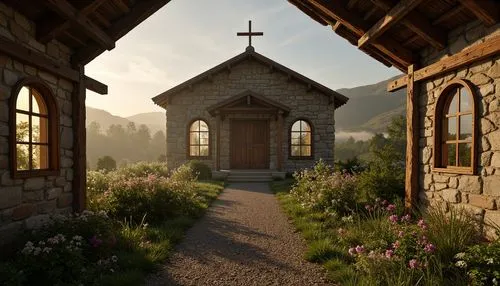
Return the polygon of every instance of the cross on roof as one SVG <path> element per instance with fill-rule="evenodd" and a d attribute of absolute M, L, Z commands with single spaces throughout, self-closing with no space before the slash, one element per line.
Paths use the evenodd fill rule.
<path fill-rule="evenodd" d="M 249 32 L 237 32 L 237 36 L 248 36 L 249 38 L 249 45 L 251 48 L 252 44 L 252 36 L 262 36 L 264 35 L 263 32 L 252 32 L 252 22 L 250 19 L 249 24 Z"/>

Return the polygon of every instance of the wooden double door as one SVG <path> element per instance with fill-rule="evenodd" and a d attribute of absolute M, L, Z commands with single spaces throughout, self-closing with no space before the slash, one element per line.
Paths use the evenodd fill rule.
<path fill-rule="evenodd" d="M 230 124 L 230 163 L 232 169 L 269 169 L 269 120 L 232 120 Z"/>

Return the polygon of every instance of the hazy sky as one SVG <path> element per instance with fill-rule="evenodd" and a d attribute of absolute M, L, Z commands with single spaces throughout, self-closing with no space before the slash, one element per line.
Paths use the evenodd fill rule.
<path fill-rule="evenodd" d="M 153 104 L 152 97 L 181 83 L 244 51 L 248 43 L 247 37 L 236 37 L 236 32 L 248 30 L 248 20 L 252 20 L 252 30 L 264 32 L 264 37 L 253 37 L 253 45 L 258 52 L 322 84 L 334 89 L 371 84 L 401 73 L 397 69 L 386 67 L 357 49 L 332 31 L 330 27 L 323 26 L 313 20 L 285 0 L 173 0 L 117 42 L 116 48 L 109 52 L 103 53 L 86 67 L 86 74 L 108 85 L 109 95 L 100 95 L 87 91 L 87 105 L 106 110 L 116 115 L 127 116 L 145 112 L 162 111 L 163 109 Z"/>

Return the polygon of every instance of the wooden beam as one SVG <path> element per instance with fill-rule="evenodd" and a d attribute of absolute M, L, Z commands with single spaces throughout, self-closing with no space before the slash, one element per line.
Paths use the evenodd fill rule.
<path fill-rule="evenodd" d="M 49 19 L 43 19 L 42 21 L 38 21 L 37 26 L 36 36 L 38 41 L 43 43 L 47 43 L 68 29 L 72 26 L 72 21 L 68 19 L 62 22 L 58 21 L 52 21 Z M 81 9 L 79 13 L 84 16 L 86 16 L 94 11 L 99 8 L 99 6 L 109 0 L 94 0 L 89 4 L 82 9 Z"/>
<path fill-rule="evenodd" d="M 73 165 L 74 175 L 72 188 L 73 190 L 73 212 L 81 213 L 86 207 L 86 142 L 86 119 L 85 102 L 86 94 L 84 70 L 84 65 L 78 66 L 79 72 L 79 80 L 74 89 L 72 99 L 73 141 L 73 157 L 74 167 Z"/>
<path fill-rule="evenodd" d="M 277 133 L 277 139 L 276 137 L 277 142 L 276 146 L 277 150 L 276 149 L 277 158 L 276 167 L 278 171 L 282 171 L 283 159 L 283 134 L 284 130 L 283 115 L 283 111 L 279 110 L 277 116 L 277 129 L 276 127 Z"/>
<path fill-rule="evenodd" d="M 497 35 L 481 43 L 470 47 L 454 55 L 448 57 L 426 67 L 415 71 L 414 81 L 416 82 L 430 78 L 459 68 L 500 53 L 500 35 Z M 408 76 L 404 76 L 400 78 L 388 83 L 387 91 L 393 92 L 405 87 L 408 83 Z"/>
<path fill-rule="evenodd" d="M 216 164 L 215 168 L 217 172 L 218 171 L 221 169 L 220 164 L 220 157 L 221 148 L 220 143 L 221 145 L 221 138 L 220 140 L 221 134 L 222 123 L 221 120 L 221 116 L 220 112 L 217 112 L 216 117 Z"/>
<path fill-rule="evenodd" d="M 406 164 L 405 187 L 405 208 L 409 210 L 413 209 L 416 205 L 418 197 L 419 188 L 418 183 L 419 167 L 419 116 L 417 94 L 418 93 L 415 88 L 414 75 L 414 67 L 412 64 L 408 69 L 408 82 L 406 108 L 406 133 L 407 138 L 406 147 Z"/>
<path fill-rule="evenodd" d="M 101 46 L 106 48 L 108 50 L 112 50 L 115 46 L 115 42 L 104 32 L 96 25 L 74 7 L 66 0 L 47 0 L 43 2 L 44 4 L 64 18 L 70 21 L 73 25 L 77 27 L 83 31 Z"/>
<path fill-rule="evenodd" d="M 349 10 L 353 10 L 351 9 L 355 7 L 354 6 L 360 1 L 358 0 L 349 0 L 347 4 L 347 9 Z"/>
<path fill-rule="evenodd" d="M 314 0 L 310 0 L 310 3 L 325 14 L 339 22 L 353 32 L 356 36 L 362 36 L 369 28 L 367 23 L 345 9 L 340 1 Z M 404 48 L 393 39 L 385 37 L 381 37 L 371 44 L 381 52 L 391 59 L 391 63 L 395 66 L 402 68 L 405 68 L 414 62 L 414 58 L 412 52 Z"/>
<path fill-rule="evenodd" d="M 500 6 L 498 2 L 494 2 L 489 0 L 459 0 L 461 4 L 471 11 L 474 15 L 488 26 L 491 26 L 499 22 L 500 14 Z"/>
<path fill-rule="evenodd" d="M 140 1 L 136 1 L 136 4 L 132 7 L 130 12 L 112 24 L 105 32 L 114 39 L 117 40 L 126 34 L 131 28 L 136 26 L 154 13 L 170 1 L 171 0 L 142 0 Z M 90 44 L 76 52 L 72 59 L 72 62 L 86 64 L 103 52 L 103 49 L 98 45 Z"/>
<path fill-rule="evenodd" d="M 372 9 L 363 16 L 363 20 L 367 21 L 368 20 L 380 9 L 376 6 L 375 5 Z"/>
<path fill-rule="evenodd" d="M 401 20 L 401 23 L 432 45 L 434 47 L 439 50 L 443 49 L 447 43 L 447 36 L 444 30 L 440 28 L 434 26 L 430 22 L 425 15 L 413 9 L 406 17 Z M 391 0 L 371 0 L 375 5 L 387 12 L 390 11 L 393 6 L 396 5 L 397 1 Z"/>
<path fill-rule="evenodd" d="M 380 36 L 384 33 L 390 28 L 397 24 L 399 21 L 420 4 L 424 0 L 402 0 L 395 6 L 381 19 L 364 34 L 358 41 L 358 47 L 361 48 L 369 43 L 371 43 Z"/>
<path fill-rule="evenodd" d="M 99 94 L 101 94 L 103 95 L 108 93 L 108 86 L 94 79 L 87 76 L 86 75 L 84 81 L 86 89 L 90 90 Z"/>
<path fill-rule="evenodd" d="M 459 5 L 449 10 L 440 16 L 432 22 L 433 27 L 434 26 L 439 25 L 451 18 L 452 18 L 456 15 L 461 12 L 465 9 L 465 7 L 461 5 Z"/>
<path fill-rule="evenodd" d="M 126 13 L 130 12 L 130 8 L 121 0 L 112 0 L 115 5 L 124 13 Z"/>

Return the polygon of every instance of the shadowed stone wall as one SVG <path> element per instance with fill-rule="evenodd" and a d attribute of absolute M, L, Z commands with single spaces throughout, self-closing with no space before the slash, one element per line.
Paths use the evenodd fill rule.
<path fill-rule="evenodd" d="M 71 96 L 73 84 L 66 80 L 18 61 L 6 55 L 0 54 L 0 245 L 9 240 L 23 227 L 30 228 L 36 227 L 48 219 L 50 214 L 61 213 L 68 213 L 72 212 L 73 148 L 72 111 Z M 59 110 L 60 162 L 60 176 L 47 176 L 13 180 L 10 173 L 9 146 L 8 142 L 9 132 L 15 132 L 9 129 L 9 103 L 13 86 L 20 80 L 28 76 L 37 77 L 43 81 L 51 88 Z M 70 66 L 70 49 L 56 41 L 52 41 L 45 45 L 35 41 L 35 24 L 0 2 L 0 36 L 14 41 L 19 44 L 44 54 L 62 65 Z"/>
<path fill-rule="evenodd" d="M 420 111 L 420 185 L 421 189 L 420 200 L 425 204 L 437 205 L 447 210 L 451 207 L 460 207 L 465 208 L 486 222 L 492 221 L 500 225 L 500 61 L 500 54 L 490 58 L 427 81 L 421 82 L 420 87 L 419 105 Z M 476 145 L 478 158 L 477 175 L 459 175 L 432 171 L 433 151 L 434 115 L 435 105 L 437 98 L 447 83 L 454 79 L 465 79 L 473 84 L 477 96 L 478 114 L 478 134 Z M 500 33 L 500 25 L 486 28 L 481 22 L 477 21 L 452 31 L 449 36 L 449 45 L 445 50 L 438 52 L 427 50 L 421 55 L 424 59 L 422 66 L 429 65 L 447 56 L 455 54 Z"/>
<path fill-rule="evenodd" d="M 212 81 L 206 80 L 193 86 L 192 90 L 186 89 L 173 96 L 170 104 L 166 106 L 167 122 L 167 163 L 169 168 L 175 168 L 187 160 L 186 142 L 189 122 L 196 118 L 201 118 L 209 124 L 210 130 L 210 138 L 211 158 L 205 161 L 210 167 L 215 168 L 215 135 L 216 119 L 209 114 L 206 109 L 210 106 L 244 91 L 249 90 L 285 105 L 291 109 L 290 114 L 284 118 L 284 130 L 276 130 L 277 123 L 274 117 L 269 117 L 270 123 L 270 169 L 276 169 L 276 142 L 277 132 L 283 132 L 283 170 L 290 171 L 312 166 L 314 162 L 322 158 L 329 163 L 333 164 L 334 138 L 334 105 L 328 103 L 328 98 L 315 89 L 307 92 L 307 85 L 295 80 L 289 80 L 287 75 L 276 70 L 272 71 L 269 67 L 254 60 L 250 59 L 231 67 L 231 71 L 225 71 L 212 76 Z M 313 126 L 314 132 L 314 160 L 295 160 L 289 159 L 289 130 L 292 123 L 299 118 L 304 118 L 309 120 Z M 221 169 L 230 169 L 229 136 L 231 118 L 262 118 L 262 115 L 247 114 L 226 116 L 222 122 L 221 131 Z"/>

